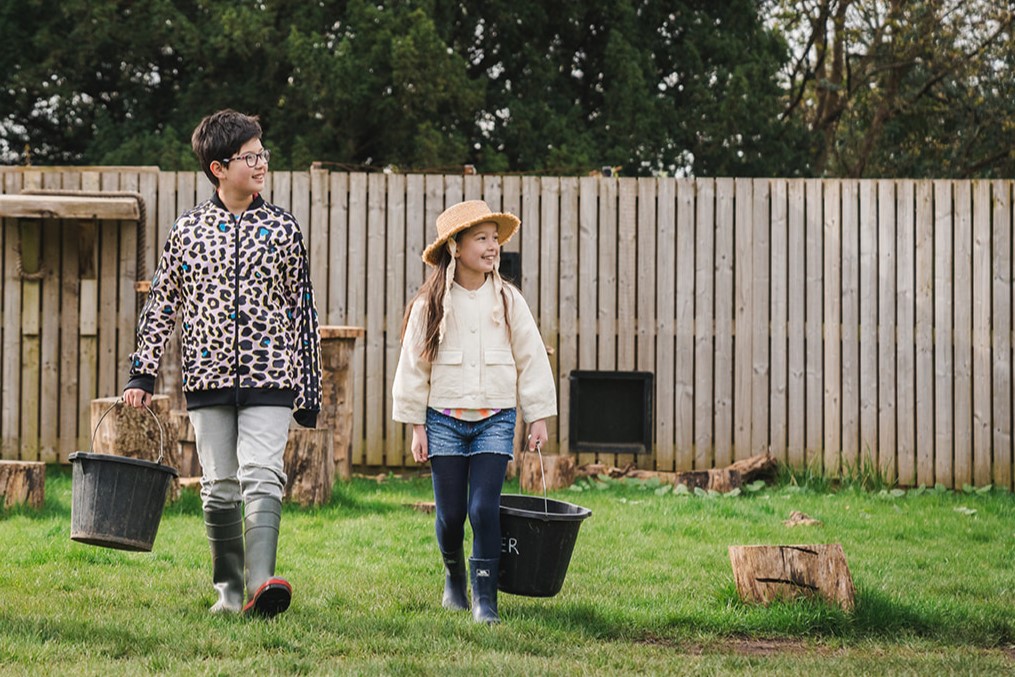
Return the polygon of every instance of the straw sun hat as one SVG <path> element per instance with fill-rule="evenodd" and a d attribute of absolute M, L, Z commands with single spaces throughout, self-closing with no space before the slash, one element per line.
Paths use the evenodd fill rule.
<path fill-rule="evenodd" d="M 438 264 L 440 250 L 450 238 L 462 231 L 480 223 L 493 222 L 498 226 L 498 241 L 501 246 L 507 243 L 519 228 L 520 220 L 513 214 L 492 212 L 486 202 L 481 200 L 470 200 L 453 205 L 438 216 L 436 221 L 437 237 L 422 254 L 423 261 L 433 267 Z"/>

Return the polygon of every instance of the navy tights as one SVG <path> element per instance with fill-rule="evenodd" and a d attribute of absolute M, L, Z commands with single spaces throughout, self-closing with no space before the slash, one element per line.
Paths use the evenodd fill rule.
<path fill-rule="evenodd" d="M 465 517 L 469 518 L 473 533 L 472 557 L 479 559 L 499 559 L 501 550 L 500 515 L 500 497 L 509 456 L 499 454 L 481 453 L 467 457 L 463 456 L 436 456 L 430 458 L 436 508 L 436 535 L 440 550 L 445 553 L 454 553 L 463 544 Z"/>

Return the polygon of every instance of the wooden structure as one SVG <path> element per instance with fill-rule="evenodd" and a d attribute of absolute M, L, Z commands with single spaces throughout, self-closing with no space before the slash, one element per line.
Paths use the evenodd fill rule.
<path fill-rule="evenodd" d="M 45 482 L 45 463 L 33 461 L 18 461 L 0 460 L 0 504 L 5 510 L 16 506 L 23 505 L 36 509 L 42 508 L 44 502 Z"/>
<path fill-rule="evenodd" d="M 729 554 L 738 593 L 743 601 L 768 604 L 773 601 L 815 596 L 837 605 L 846 611 L 852 611 L 855 603 L 855 589 L 841 545 L 837 544 L 815 545 L 783 545 L 729 546 Z"/>
<path fill-rule="evenodd" d="M 573 369 L 642 370 L 655 373 L 653 454 L 578 454 L 575 461 L 670 472 L 708 470 L 769 450 L 777 460 L 835 476 L 866 466 L 902 483 L 1015 487 L 1012 270 L 1013 180 L 971 181 L 615 178 L 365 174 L 312 170 L 270 173 L 264 197 L 291 210 L 304 228 L 322 325 L 362 325 L 365 334 L 353 349 L 351 465 L 366 469 L 413 467 L 406 429 L 390 420 L 390 388 L 398 353 L 402 312 L 428 271 L 418 256 L 433 236 L 435 216 L 456 200 L 478 198 L 521 217 L 523 226 L 506 250 L 520 254 L 520 286 L 540 326 L 558 382 L 560 405 L 545 452 L 569 453 L 567 377 Z M 129 220 L 16 217 L 3 213 L 3 316 L 0 322 L 0 457 L 55 462 L 82 445 L 90 399 L 118 394 L 125 378 L 137 312 L 135 234 Z M 150 271 L 177 215 L 211 193 L 201 173 L 110 167 L 106 168 L 0 168 L 0 195 L 41 188 L 140 192 L 147 205 L 146 265 Z M 179 394 L 178 356 L 167 355 L 158 389 L 173 398 Z"/>

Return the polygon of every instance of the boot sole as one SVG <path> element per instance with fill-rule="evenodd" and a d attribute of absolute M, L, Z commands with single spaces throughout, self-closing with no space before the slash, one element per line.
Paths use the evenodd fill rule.
<path fill-rule="evenodd" d="M 282 578 L 271 578 L 259 587 L 251 599 L 243 609 L 244 614 L 260 616 L 266 618 L 271 618 L 287 610 L 290 605 L 292 593 L 291 585 Z"/>

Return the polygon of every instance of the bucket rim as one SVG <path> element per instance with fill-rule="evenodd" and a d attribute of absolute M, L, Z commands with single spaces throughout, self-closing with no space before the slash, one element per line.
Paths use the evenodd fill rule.
<path fill-rule="evenodd" d="M 105 462 L 111 462 L 137 466 L 168 473 L 175 477 L 179 477 L 179 472 L 173 467 L 152 461 L 109 454 L 104 454 L 76 451 L 67 456 L 70 462 L 83 460 Z"/>
<path fill-rule="evenodd" d="M 591 509 L 575 504 L 555 499 L 523 494 L 502 494 L 501 499 L 508 498 L 519 498 L 551 504 L 558 506 L 568 506 L 576 511 L 564 513 L 546 512 L 539 510 L 531 510 L 510 506 L 505 506 L 501 501 L 500 510 L 510 516 L 548 521 L 582 522 L 593 514 Z"/>

